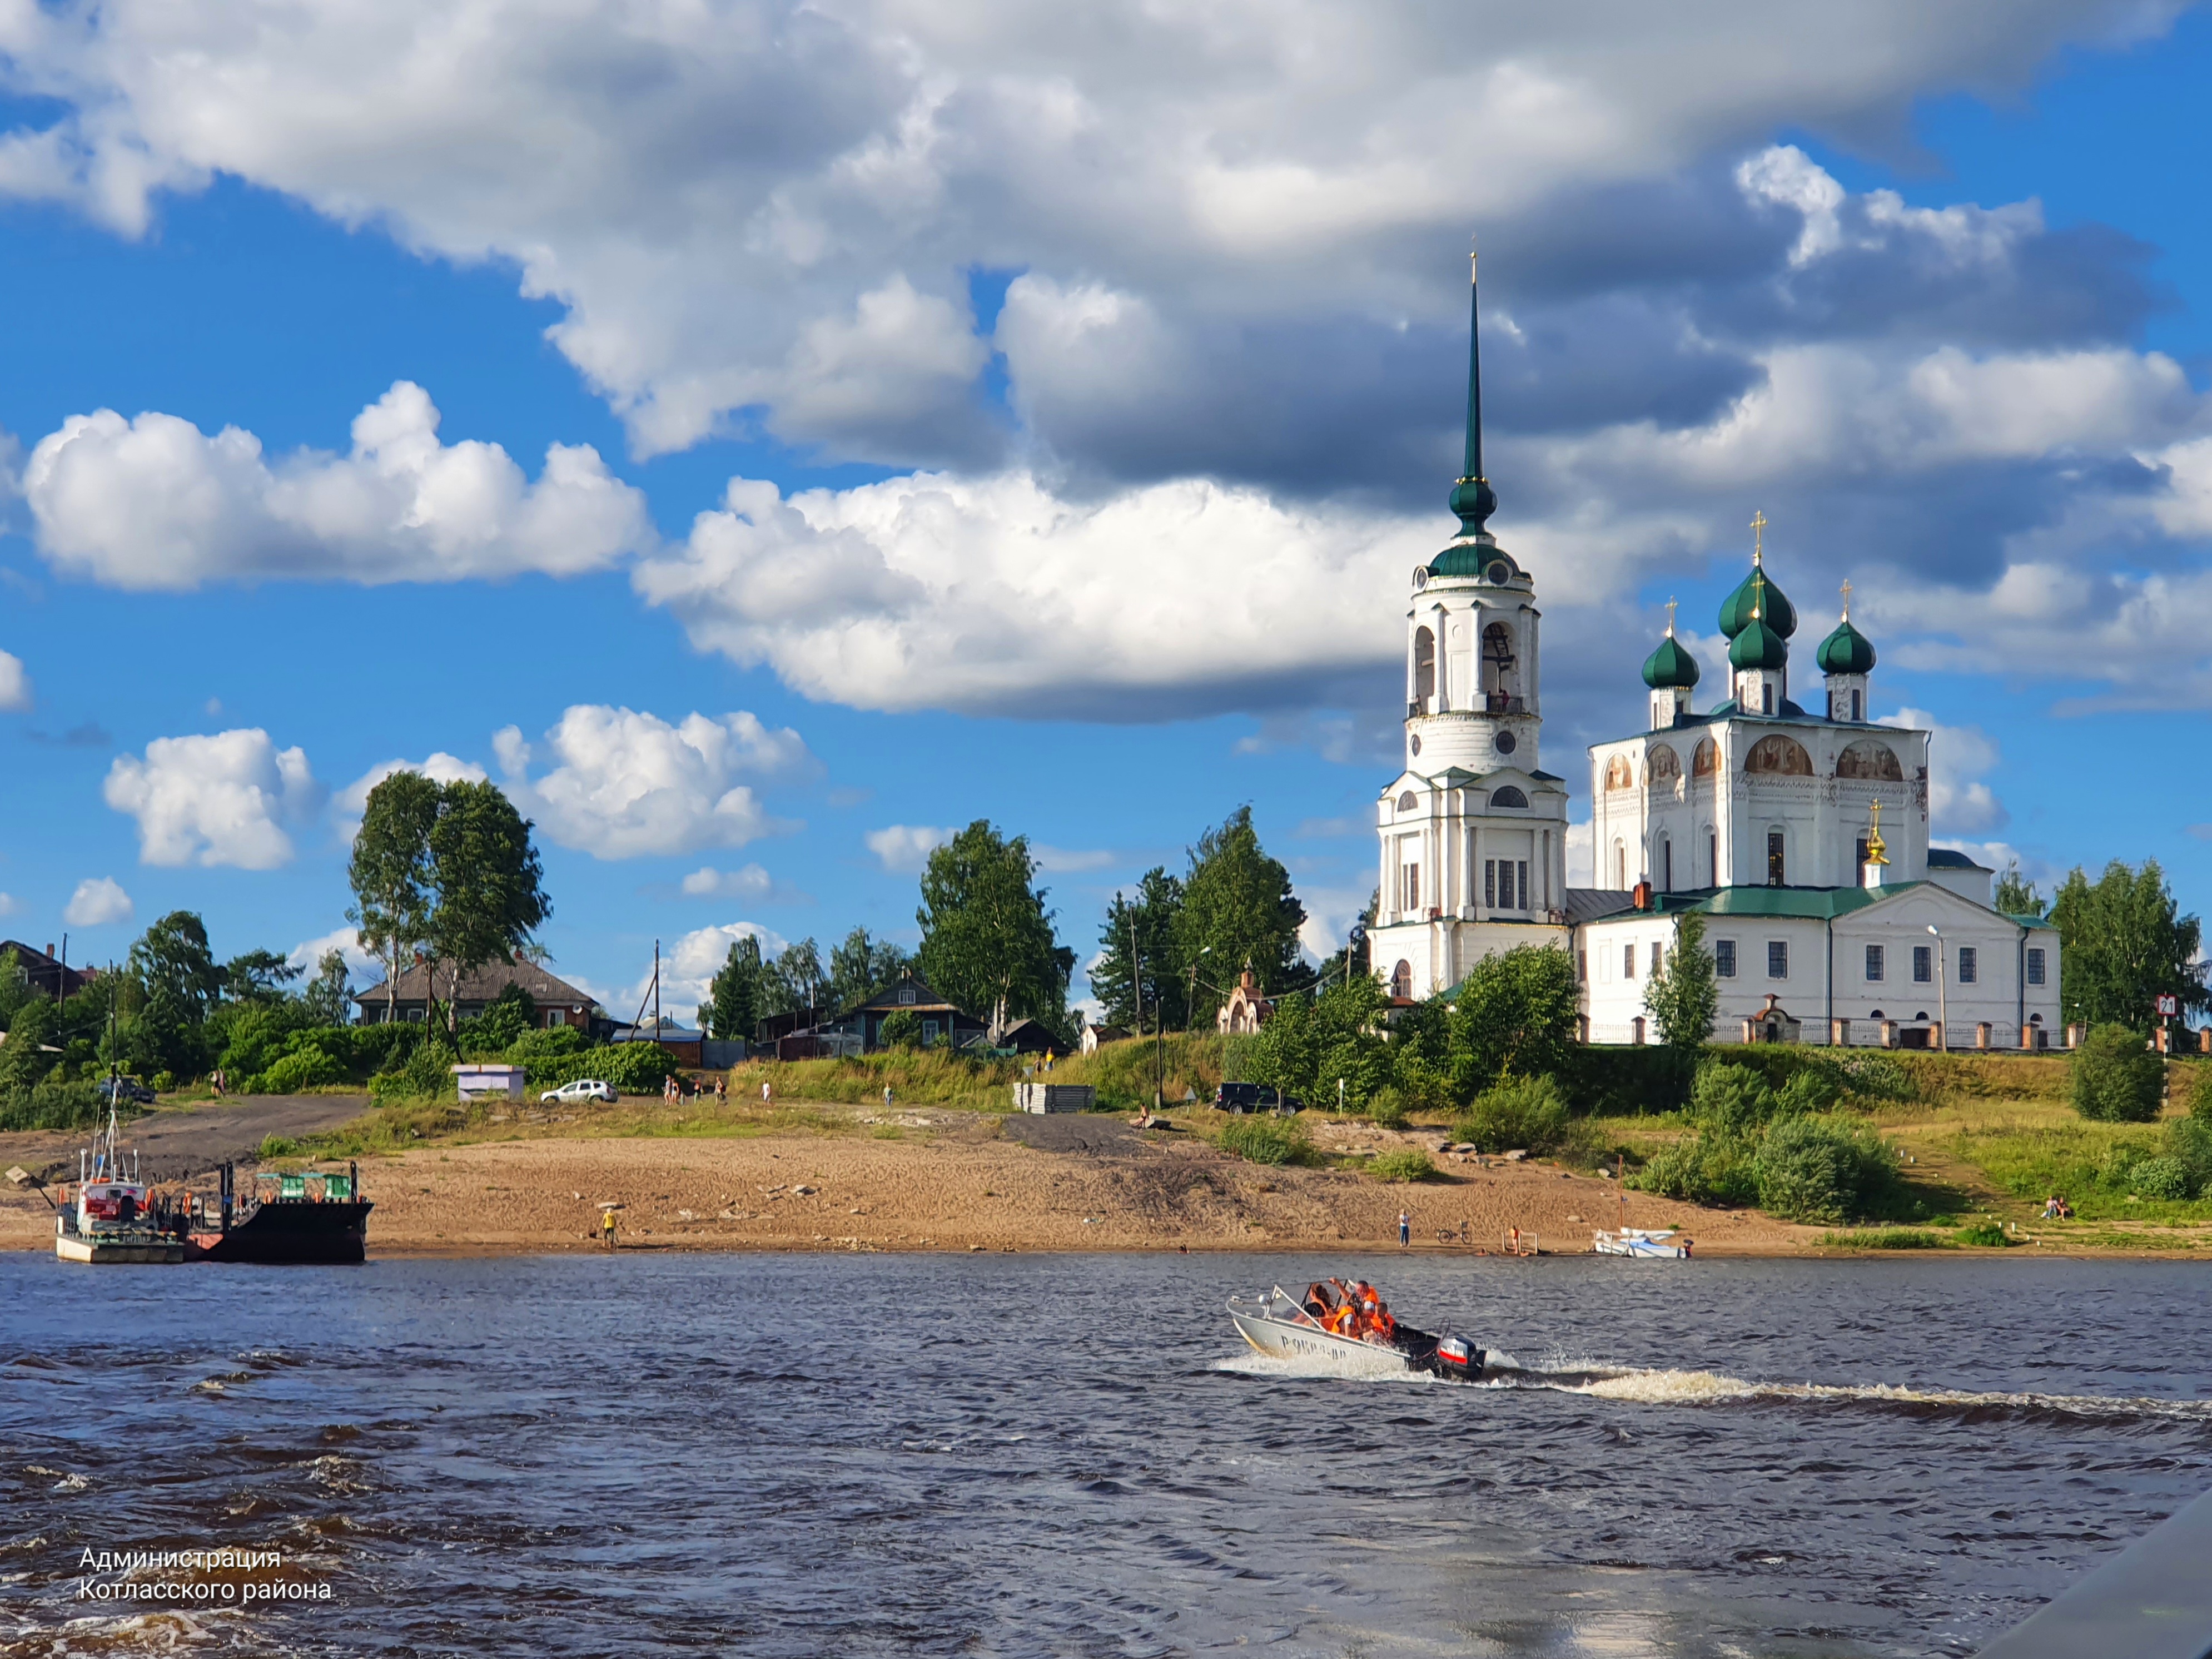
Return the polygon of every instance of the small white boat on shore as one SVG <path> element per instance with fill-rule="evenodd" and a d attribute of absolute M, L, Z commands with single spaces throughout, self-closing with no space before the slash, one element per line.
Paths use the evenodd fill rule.
<path fill-rule="evenodd" d="M 91 1264 L 181 1262 L 186 1258 L 186 1239 L 149 1208 L 149 1187 L 138 1178 L 135 1156 L 127 1164 L 120 1148 L 117 1115 L 111 1099 L 109 1124 L 80 1155 L 79 1181 L 60 1191 L 56 1219 L 56 1254 L 59 1260 Z"/>
<path fill-rule="evenodd" d="M 1272 1358 L 1321 1363 L 1350 1375 L 1381 1376 L 1419 1372 L 1461 1380 L 1481 1376 L 1485 1354 L 1457 1336 L 1437 1336 L 1397 1322 L 1371 1289 L 1362 1282 L 1354 1288 L 1331 1279 L 1311 1285 L 1303 1300 L 1276 1286 L 1257 1299 L 1231 1298 L 1226 1308 L 1238 1332 L 1254 1350 Z"/>
<path fill-rule="evenodd" d="M 1595 1234 L 1594 1252 L 1607 1255 L 1667 1259 L 1688 1259 L 1692 1255 L 1692 1241 L 1680 1237 L 1675 1230 L 1650 1230 L 1623 1227 L 1617 1230 L 1600 1230 Z"/>

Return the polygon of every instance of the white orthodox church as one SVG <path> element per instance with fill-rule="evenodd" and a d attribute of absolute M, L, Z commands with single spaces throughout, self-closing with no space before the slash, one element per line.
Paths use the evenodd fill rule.
<path fill-rule="evenodd" d="M 1590 749 L 1595 887 L 1566 886 L 1567 787 L 1540 766 L 1539 622 L 1534 581 L 1485 526 L 1498 501 L 1481 467 L 1479 349 L 1471 348 L 1466 468 L 1449 497 L 1461 532 L 1437 557 L 1413 572 L 1407 629 L 1404 769 L 1381 794 L 1378 915 L 1370 933 L 1370 962 L 1396 999 L 1425 999 L 1455 986 L 1481 958 L 1525 944 L 1553 944 L 1572 953 L 1589 1041 L 1646 1041 L 1645 985 L 1673 943 L 1680 912 L 1701 911 L 1722 996 L 1716 1039 L 1948 1048 L 2040 1046 L 2057 1030 L 2060 967 L 2057 933 L 2043 918 L 1999 914 L 1992 906 L 1991 871 L 1929 842 L 1929 732 L 1876 723 L 1872 699 L 1873 646 L 1844 615 L 1814 652 L 1822 682 L 1810 711 L 1791 697 L 1790 647 L 1798 616 L 1764 567 L 1763 516 L 1755 520 L 1752 570 L 1721 607 L 1731 674 L 1725 700 L 1702 714 L 1692 704 L 1699 666 L 1668 631 L 1644 664 L 1649 729 Z"/>

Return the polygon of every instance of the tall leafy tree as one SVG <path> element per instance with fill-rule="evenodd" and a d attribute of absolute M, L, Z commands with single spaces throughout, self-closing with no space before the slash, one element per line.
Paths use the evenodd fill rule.
<path fill-rule="evenodd" d="M 418 773 L 402 771 L 389 775 L 370 790 L 349 862 L 348 878 L 356 900 L 346 916 L 356 927 L 362 946 L 386 965 L 386 1019 L 396 1018 L 397 987 L 403 967 L 429 939 L 434 900 L 430 842 L 444 793 L 439 783 Z"/>
<path fill-rule="evenodd" d="M 1692 909 L 1679 913 L 1672 948 L 1663 954 L 1661 966 L 1647 977 L 1644 1003 L 1656 1024 L 1662 1042 L 1677 1050 L 1695 1051 L 1709 1041 L 1718 1012 L 1719 1001 L 1714 962 L 1705 945 L 1703 913 Z"/>
<path fill-rule="evenodd" d="M 910 965 L 906 951 L 889 940 L 872 938 L 865 927 L 857 927 L 830 953 L 826 994 L 829 1006 L 842 1012 L 894 984 Z"/>
<path fill-rule="evenodd" d="M 349 970 L 343 951 L 335 948 L 323 953 L 318 962 L 316 976 L 302 989 L 301 1000 L 311 1023 L 319 1025 L 336 1025 L 347 1024 L 351 1012 Z"/>
<path fill-rule="evenodd" d="M 1144 873 L 1133 894 L 1118 894 L 1109 906 L 1099 936 L 1100 953 L 1088 971 L 1091 991 L 1102 1004 L 1105 1022 L 1133 1031 L 1181 1029 L 1187 1024 L 1186 985 L 1177 932 L 1184 897 L 1182 882 L 1159 866 Z"/>
<path fill-rule="evenodd" d="M 272 951 L 255 948 L 224 963 L 222 972 L 222 996 L 228 1001 L 272 1000 L 283 997 L 286 985 L 300 977 L 303 969 Z"/>
<path fill-rule="evenodd" d="M 709 999 L 697 1014 L 702 1025 L 718 1039 L 750 1039 L 759 1019 L 769 1012 L 764 1006 L 766 969 L 758 937 L 746 935 L 732 942 L 723 964 L 710 983 Z"/>
<path fill-rule="evenodd" d="M 2202 929 L 2197 916 L 2182 915 L 2155 859 L 2136 869 L 2115 860 L 2093 884 L 2077 866 L 2061 886 L 2050 911 L 2061 940 L 2061 1006 L 2067 1022 L 2121 1025 L 2142 1033 L 2155 1024 L 2154 1002 L 2160 994 L 2173 994 L 2185 1012 L 2212 1006 L 2197 958 Z"/>
<path fill-rule="evenodd" d="M 203 1024 L 220 994 L 224 977 L 212 954 L 203 919 L 196 914 L 179 909 L 162 917 L 152 924 L 129 952 L 128 967 L 145 988 L 148 1000 L 167 996 L 191 1024 Z"/>
<path fill-rule="evenodd" d="M 2036 885 L 2023 878 L 2018 860 L 2010 860 L 1996 883 L 1993 900 L 1994 908 L 2005 915 L 2042 916 L 2046 904 Z"/>
<path fill-rule="evenodd" d="M 453 1030 L 453 993 L 466 974 L 495 961 L 510 963 L 532 945 L 536 931 L 550 914 L 551 905 L 542 886 L 542 863 L 529 834 L 532 827 L 495 784 L 463 780 L 441 786 L 438 814 L 429 836 L 429 876 L 434 902 L 430 915 L 429 941 L 434 957 L 448 976 L 447 1029 Z"/>
<path fill-rule="evenodd" d="M 1192 1004 L 1186 1012 L 1187 1024 L 1210 1019 L 1240 974 L 1249 964 L 1261 991 L 1277 990 L 1300 979 L 1298 935 L 1307 915 L 1294 895 L 1288 871 L 1260 846 L 1249 805 L 1238 808 L 1220 825 L 1206 832 L 1191 851 L 1176 933 Z"/>
<path fill-rule="evenodd" d="M 768 977 L 774 1006 L 767 1011 L 776 1013 L 813 1009 L 822 1001 L 824 977 L 817 942 L 811 936 L 787 945 L 769 966 Z"/>
<path fill-rule="evenodd" d="M 1449 1067 L 1452 1085 L 1462 1097 L 1470 1097 L 1504 1076 L 1554 1074 L 1566 1066 L 1575 1042 L 1578 1008 L 1573 964 L 1565 949 L 1550 945 L 1518 947 L 1479 962 L 1458 988 L 1449 1022 Z"/>
<path fill-rule="evenodd" d="M 916 915 L 923 935 L 916 963 L 927 982 L 954 1005 L 980 1014 L 987 1009 L 994 1036 L 1017 1018 L 1031 1018 L 1057 1030 L 1066 1025 L 1065 994 L 1074 964 L 1074 952 L 1057 944 L 1044 892 L 1033 885 L 1036 866 L 1024 836 L 1005 837 L 990 822 L 978 819 L 931 854 L 921 880 L 921 905 Z"/>

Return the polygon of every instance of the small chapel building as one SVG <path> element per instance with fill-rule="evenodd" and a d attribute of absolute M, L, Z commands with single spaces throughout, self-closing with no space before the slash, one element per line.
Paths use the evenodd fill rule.
<path fill-rule="evenodd" d="M 1482 471 L 1479 347 L 1471 341 L 1466 466 L 1449 498 L 1461 530 L 1438 557 L 1413 570 L 1407 612 L 1405 763 L 1378 800 L 1380 903 L 1370 940 L 1372 967 L 1398 1001 L 1444 994 L 1483 958 L 1522 944 L 1557 945 L 1573 957 L 1586 1041 L 1652 1041 L 1643 998 L 1686 908 L 1700 912 L 1722 998 L 1715 1040 L 1963 1048 L 2046 1046 L 2059 1026 L 2060 950 L 2048 920 L 1996 910 L 1990 870 L 1929 842 L 1929 732 L 1877 720 L 1873 699 L 1874 646 L 1844 613 L 1813 654 L 1821 682 L 1805 706 L 1792 696 L 1790 653 L 1798 613 L 1764 567 L 1764 515 L 1755 519 L 1751 570 L 1723 605 L 1718 625 L 1729 643 L 1727 695 L 1702 714 L 1693 705 L 1700 668 L 1669 628 L 1643 667 L 1650 719 L 1646 730 L 1589 748 L 1595 886 L 1566 886 L 1567 788 L 1540 765 L 1539 624 L 1534 580 L 1486 527 L 1498 500 Z"/>

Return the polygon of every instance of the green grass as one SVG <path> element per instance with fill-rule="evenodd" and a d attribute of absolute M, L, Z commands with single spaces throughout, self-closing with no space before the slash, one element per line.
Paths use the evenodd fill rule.
<path fill-rule="evenodd" d="M 2127 1146 L 2148 1158 L 2162 1149 L 2158 1126 L 2117 1125 L 2073 1119 L 2010 1128 L 1968 1128 L 1942 1142 L 1943 1150 L 1961 1162 L 1976 1166 L 2000 1191 L 2037 1206 L 2053 1193 L 2065 1197 L 2081 1221 L 2212 1221 L 2212 1198 L 2184 1200 L 2153 1200 L 2107 1183 L 2105 1174 L 2115 1152 Z"/>
<path fill-rule="evenodd" d="M 1822 1247 L 1861 1249 L 1910 1250 L 1956 1248 L 1957 1240 L 1924 1229 L 1898 1227 L 1877 1227 L 1824 1233 L 1817 1242 Z"/>
<path fill-rule="evenodd" d="M 1217 1143 L 1222 1149 L 1255 1164 L 1278 1165 L 1296 1160 L 1305 1149 L 1304 1139 L 1295 1124 L 1271 1117 L 1232 1118 L 1220 1129 Z"/>

